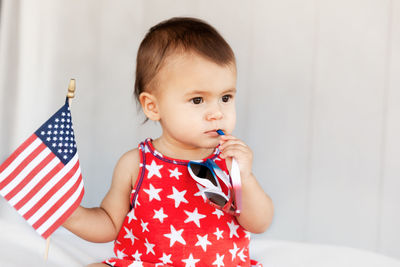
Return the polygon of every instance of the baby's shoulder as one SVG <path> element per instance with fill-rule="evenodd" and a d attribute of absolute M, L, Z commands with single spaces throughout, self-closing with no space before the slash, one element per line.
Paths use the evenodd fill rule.
<path fill-rule="evenodd" d="M 125 177 L 124 180 L 129 177 L 132 183 L 133 182 L 134 183 L 138 174 L 139 170 L 140 158 L 139 150 L 136 148 L 128 151 L 123 154 L 119 159 L 115 167 L 114 171 L 114 175 L 117 177 Z"/>

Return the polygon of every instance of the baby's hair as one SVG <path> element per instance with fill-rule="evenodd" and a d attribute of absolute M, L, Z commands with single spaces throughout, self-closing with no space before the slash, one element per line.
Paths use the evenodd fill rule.
<path fill-rule="evenodd" d="M 203 57 L 219 65 L 223 66 L 232 64 L 235 65 L 235 57 L 231 48 L 221 35 L 211 26 L 205 22 L 199 19 L 187 17 L 176 17 L 161 22 L 150 29 L 144 38 L 139 47 L 137 55 L 136 76 L 134 94 L 139 104 L 139 95 L 146 90 L 164 64 L 167 57 L 178 52 L 191 52 Z"/>

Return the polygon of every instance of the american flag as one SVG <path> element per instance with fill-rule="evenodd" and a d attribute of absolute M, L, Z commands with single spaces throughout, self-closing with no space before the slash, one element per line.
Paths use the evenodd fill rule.
<path fill-rule="evenodd" d="M 67 98 L 64 105 L 6 159 L 0 167 L 0 193 L 41 236 L 45 238 L 49 237 L 73 212 L 80 205 L 84 192 L 83 184 L 70 111 Z"/>

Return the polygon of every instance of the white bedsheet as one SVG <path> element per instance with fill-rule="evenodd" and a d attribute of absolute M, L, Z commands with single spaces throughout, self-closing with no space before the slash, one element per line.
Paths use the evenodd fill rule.
<path fill-rule="evenodd" d="M 97 244 L 85 241 L 75 236 L 62 228 L 56 231 L 51 238 L 48 260 L 44 262 L 45 240 L 42 238 L 22 220 L 10 221 L 0 219 L 0 267 L 29 266 L 84 266 L 90 263 L 99 262 L 113 255 L 112 248 L 112 243 Z M 257 259 L 266 267 L 359 267 L 400 267 L 400 261 L 373 252 L 345 247 L 285 241 L 254 239 L 251 244 L 251 258 Z"/>

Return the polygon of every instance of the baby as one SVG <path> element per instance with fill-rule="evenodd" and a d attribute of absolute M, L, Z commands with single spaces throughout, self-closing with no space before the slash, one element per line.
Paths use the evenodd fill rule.
<path fill-rule="evenodd" d="M 231 135 L 236 123 L 235 105 L 236 89 L 236 63 L 232 49 L 215 29 L 201 20 L 190 18 L 172 18 L 156 25 L 149 30 L 138 50 L 135 89 L 135 95 L 147 119 L 159 122 L 162 128 L 162 135 L 155 140 L 147 139 L 138 146 L 122 155 L 115 168 L 111 186 L 100 207 L 94 208 L 79 207 L 63 226 L 82 238 L 92 242 L 108 242 L 114 240 L 115 257 L 90 266 L 262 266 L 250 258 L 249 251 L 250 233 L 262 233 L 269 227 L 273 216 L 273 205 L 271 200 L 261 188 L 252 172 L 252 151 L 244 142 Z M 232 164 L 233 157 L 240 168 L 242 200 L 240 213 L 236 212 L 236 203 L 228 174 Z M 211 181 L 210 186 L 204 185 L 203 180 Z M 216 130 L 222 130 L 226 135 L 219 135 Z"/>

